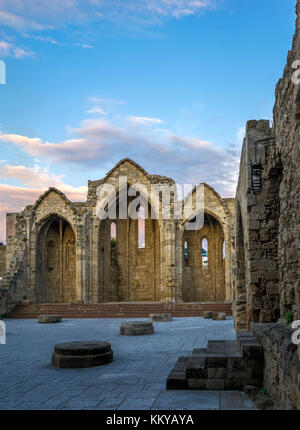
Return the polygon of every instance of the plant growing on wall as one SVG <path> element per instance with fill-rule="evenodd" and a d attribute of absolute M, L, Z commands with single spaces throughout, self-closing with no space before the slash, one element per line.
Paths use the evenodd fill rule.
<path fill-rule="evenodd" d="M 286 325 L 288 325 L 292 324 L 292 323 L 294 320 L 294 313 L 291 311 L 289 311 L 285 316 Z"/>

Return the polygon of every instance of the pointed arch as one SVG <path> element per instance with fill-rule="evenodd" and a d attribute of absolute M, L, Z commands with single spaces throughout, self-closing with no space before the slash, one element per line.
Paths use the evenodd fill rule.
<path fill-rule="evenodd" d="M 37 280 L 37 291 L 38 301 L 49 303 L 68 303 L 76 300 L 76 239 L 73 228 L 68 221 L 56 214 L 53 214 L 44 219 L 38 233 L 37 238 L 36 266 L 37 270 L 36 276 Z"/>

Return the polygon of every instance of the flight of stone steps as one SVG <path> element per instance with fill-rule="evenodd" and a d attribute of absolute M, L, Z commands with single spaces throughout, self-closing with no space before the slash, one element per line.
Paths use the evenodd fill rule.
<path fill-rule="evenodd" d="M 159 302 L 120 302 L 118 303 L 79 304 L 50 304 L 27 304 L 19 305 L 13 310 L 9 316 L 11 318 L 37 318 L 41 314 L 57 314 L 64 318 L 148 318 L 150 313 L 171 313 L 173 317 L 198 317 L 203 315 L 203 312 L 209 311 L 218 313 L 221 312 L 231 315 L 231 303 L 178 303 L 174 304 Z"/>
<path fill-rule="evenodd" d="M 237 341 L 209 340 L 206 349 L 194 349 L 190 357 L 180 357 L 168 377 L 166 384 L 166 388 L 170 390 L 175 389 L 221 390 L 242 390 L 244 386 L 249 385 L 259 387 L 263 386 L 263 368 L 264 356 L 263 347 L 256 337 L 246 331 L 242 330 L 237 332 Z"/>

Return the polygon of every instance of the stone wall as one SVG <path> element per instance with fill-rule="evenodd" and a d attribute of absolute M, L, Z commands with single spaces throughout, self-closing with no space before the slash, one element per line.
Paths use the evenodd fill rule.
<path fill-rule="evenodd" d="M 263 345 L 264 349 L 265 368 L 264 369 L 264 385 L 273 402 L 273 409 L 289 410 L 294 409 L 300 410 L 300 347 L 293 344 L 292 339 L 293 330 L 284 324 L 253 324 L 252 329 L 253 333 L 260 341 Z"/>
<path fill-rule="evenodd" d="M 272 176 L 267 168 L 267 161 L 272 150 L 273 140 L 267 140 L 259 145 L 255 143 L 260 140 L 272 138 L 272 132 L 268 121 L 248 121 L 246 129 L 246 135 L 243 146 L 240 168 L 240 173 L 236 197 L 236 243 L 235 247 L 236 253 L 235 276 L 236 280 L 234 304 L 234 312 L 236 327 L 240 329 L 250 328 L 252 322 L 268 322 L 277 321 L 279 317 L 278 260 L 277 256 L 278 248 L 278 226 L 279 204 L 275 189 L 280 182 L 281 170 L 277 171 L 276 176 Z M 256 144 L 257 160 L 261 161 L 263 172 L 263 188 L 259 194 L 254 194 L 251 185 L 251 165 L 255 160 L 255 148 Z"/>
<path fill-rule="evenodd" d="M 300 1 L 298 0 L 296 8 L 297 15 L 296 28 L 292 49 L 288 54 L 284 72 L 276 87 L 276 99 L 273 114 L 273 124 L 271 129 L 267 120 L 249 121 L 247 124 L 240 165 L 240 172 L 236 198 L 236 223 L 235 262 L 233 266 L 233 311 L 236 327 L 251 330 L 259 337 L 264 346 L 265 356 L 265 366 L 264 373 L 265 385 L 274 402 L 275 409 L 300 409 L 299 362 L 300 358 L 296 345 L 292 344 L 292 330 L 281 324 L 276 324 L 279 318 L 284 319 L 288 312 L 293 312 L 295 320 L 300 320 L 300 126 L 300 86 L 292 81 L 295 71 L 293 64 L 295 60 L 300 60 Z M 257 155 L 256 162 L 261 162 L 262 172 L 262 189 L 255 193 L 251 185 L 251 165 L 255 160 L 255 148 Z"/>
<path fill-rule="evenodd" d="M 1 243 L 0 244 L 0 277 L 4 276 L 3 275 L 6 271 L 6 246 Z"/>
<path fill-rule="evenodd" d="M 248 121 L 243 147 L 240 168 L 240 173 L 236 196 L 237 214 L 236 223 L 237 227 L 236 238 L 236 282 L 235 293 L 236 323 L 238 327 L 246 326 L 250 328 L 252 322 L 275 322 L 289 311 L 293 311 L 296 319 L 300 319 L 300 209 L 300 123 L 297 114 L 300 109 L 297 100 L 300 100 L 300 86 L 293 83 L 292 77 L 295 70 L 292 65 L 295 60 L 300 58 L 300 18 L 297 14 L 296 32 L 293 42 L 292 50 L 288 55 L 283 77 L 277 84 L 273 126 L 270 129 L 268 121 Z M 257 161 L 261 161 L 263 172 L 262 191 L 255 194 L 251 188 L 250 164 L 255 160 L 255 146 L 257 153 Z M 297 12 L 300 13 L 300 2 L 297 1 Z M 265 138 L 265 142 L 256 142 Z"/>

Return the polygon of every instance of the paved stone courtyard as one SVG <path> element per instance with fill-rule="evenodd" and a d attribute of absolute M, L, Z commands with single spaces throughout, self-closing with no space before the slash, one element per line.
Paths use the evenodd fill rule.
<path fill-rule="evenodd" d="M 166 391 L 165 386 L 166 378 L 179 356 L 189 355 L 194 347 L 205 348 L 208 340 L 231 340 L 236 338 L 232 319 L 227 317 L 227 321 L 215 321 L 195 318 L 176 318 L 170 323 L 154 323 L 156 334 L 145 336 L 119 336 L 120 323 L 127 319 L 69 319 L 56 324 L 39 324 L 36 320 L 12 319 L 6 320 L 6 345 L 0 345 L 0 409 L 73 409 L 124 410 L 128 409 L 181 410 L 255 409 L 254 405 L 244 393 L 238 392 L 198 391 Z M 54 348 L 54 344 L 74 340 L 103 340 L 111 343 L 114 354 L 114 362 L 103 366 L 84 369 L 58 369 L 51 366 L 51 355 Z"/>

